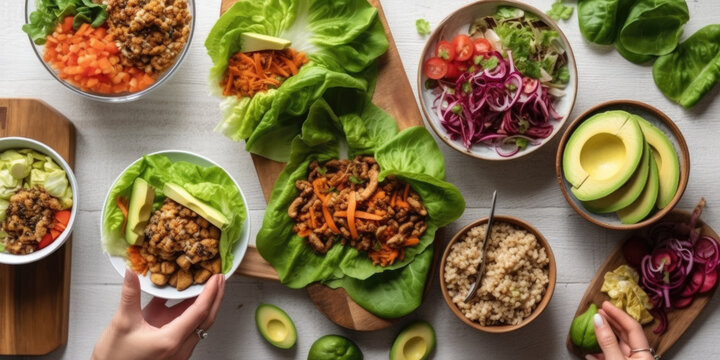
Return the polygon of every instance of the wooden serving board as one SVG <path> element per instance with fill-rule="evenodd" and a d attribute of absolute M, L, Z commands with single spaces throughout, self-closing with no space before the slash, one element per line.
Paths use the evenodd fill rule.
<path fill-rule="evenodd" d="M 674 309 L 668 313 L 668 325 L 666 333 L 659 335 L 652 332 L 658 326 L 659 320 L 655 320 L 651 323 L 644 325 L 643 329 L 651 347 L 655 349 L 657 355 L 663 355 L 673 346 L 693 322 L 697 318 L 708 303 L 715 292 L 717 286 L 710 291 L 701 295 L 697 295 L 691 304 L 683 309 Z M 603 301 L 609 300 L 608 296 L 600 291 L 602 285 L 604 281 L 604 274 L 626 263 L 622 250 L 621 243 L 611 254 L 590 283 L 580 303 L 575 315 L 575 317 L 586 311 L 589 305 L 593 303 L 600 307 Z M 674 209 L 660 221 L 668 220 L 672 221 L 689 222 L 691 213 Z M 702 228 L 701 233 L 712 237 L 718 241 L 718 234 L 700 219 L 697 226 Z M 585 353 L 573 344 L 568 336 L 566 344 L 570 351 L 579 357 L 584 359 Z M 648 227 L 635 231 L 631 236 L 646 236 Z"/>
<path fill-rule="evenodd" d="M 378 59 L 378 77 L 373 99 L 374 103 L 395 118 L 400 130 L 413 126 L 424 126 L 422 117 L 416 103 L 414 94 L 407 78 L 401 75 L 405 73 L 400 56 L 389 28 L 379 0 L 369 0 L 370 3 L 378 9 L 378 14 L 384 26 L 389 45 L 387 52 Z M 307 287 L 312 300 L 321 312 L 338 325 L 354 330 L 369 331 L 382 329 L 392 325 L 393 320 L 380 318 L 368 312 L 353 301 L 343 289 L 330 289 L 322 285 L 316 284 Z M 275 182 L 285 164 L 252 154 L 252 157 L 265 198 L 269 201 Z M 277 274 L 273 268 L 262 259 L 255 248 L 250 247 L 237 273 L 267 279 L 277 279 Z M 442 243 L 435 241 L 435 256 L 426 285 L 426 293 L 429 287 L 439 256 L 442 252 Z M 223 0 L 221 4 L 221 14 L 234 4 L 238 0 Z"/>
<path fill-rule="evenodd" d="M 67 343 L 71 266 L 71 237 L 67 242 L 48 257 L 33 263 L 22 265 L 0 265 L 0 355 L 44 355 Z M 17 136 L 35 139 L 51 147 L 73 167 L 75 151 L 75 128 L 69 120 L 42 101 L 31 99 L 0 99 L 0 137 Z"/>

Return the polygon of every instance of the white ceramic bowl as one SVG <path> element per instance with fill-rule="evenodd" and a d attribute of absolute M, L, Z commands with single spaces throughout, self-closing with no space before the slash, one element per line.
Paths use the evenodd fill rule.
<path fill-rule="evenodd" d="M 178 150 L 167 150 L 149 154 L 150 155 L 161 154 L 167 156 L 172 162 L 183 161 L 198 165 L 207 167 L 212 166 L 216 166 L 224 170 L 232 180 L 237 188 L 241 196 L 246 207 L 246 217 L 241 230 L 240 239 L 233 250 L 234 261 L 231 270 L 225 274 L 226 279 L 230 277 L 237 269 L 243 258 L 249 242 L 250 232 L 250 226 L 249 211 L 247 208 L 247 200 L 239 185 L 232 176 L 219 165 L 213 161 L 203 156 L 190 152 Z M 194 297 L 200 294 L 205 284 L 194 284 L 182 291 L 178 291 L 175 287 L 169 286 L 159 287 L 150 282 L 149 271 L 146 276 L 139 276 L 140 282 L 141 290 L 153 296 L 168 299 L 185 299 Z M 121 277 L 123 277 L 127 268 L 127 262 L 125 258 L 120 256 L 115 256 L 108 254 L 109 259 L 112 265 Z M 105 218 L 105 211 L 108 201 L 115 201 L 109 198 L 109 192 L 115 185 L 121 175 L 127 171 L 127 167 L 116 179 L 108 191 L 103 207 L 103 213 L 101 219 Z M 101 235 L 104 240 L 106 235 L 101 224 Z M 134 164 L 142 159 L 133 162 L 128 168 Z"/>
<path fill-rule="evenodd" d="M 78 185 L 72 169 L 62 157 L 58 153 L 48 146 L 36 140 L 20 137 L 6 137 L 0 139 L 0 152 L 13 149 L 31 149 L 49 156 L 65 171 L 73 193 L 73 204 L 71 208 L 71 216 L 68 225 L 58 238 L 45 248 L 26 255 L 16 255 L 0 252 L 0 264 L 16 265 L 31 263 L 40 260 L 53 253 L 65 243 L 72 233 L 74 222 L 76 218 L 78 205 Z"/>
<path fill-rule="evenodd" d="M 527 155 L 537 150 L 552 139 L 561 129 L 569 117 L 574 105 L 577 92 L 577 71 L 575 59 L 570 45 L 566 37 L 556 23 L 543 12 L 529 5 L 517 1 L 499 0 L 488 0 L 471 3 L 456 10 L 439 23 L 429 38 L 423 50 L 418 69 L 417 84 L 421 107 L 428 122 L 437 135 L 442 140 L 452 148 L 468 156 L 486 160 L 510 160 Z M 433 107 L 434 101 L 438 94 L 434 90 L 425 89 L 424 82 L 428 79 L 424 74 L 422 68 L 426 60 L 434 56 L 434 51 L 439 41 L 444 40 L 451 41 L 454 36 L 461 33 L 467 34 L 471 23 L 479 17 L 494 15 L 499 6 L 511 6 L 536 15 L 553 30 L 557 31 L 568 58 L 568 68 L 570 75 L 570 80 L 565 89 L 565 95 L 558 99 L 554 104 L 556 112 L 562 116 L 560 120 L 551 122 L 554 127 L 553 132 L 546 138 L 541 140 L 535 145 L 530 144 L 524 149 L 511 156 L 505 157 L 498 155 L 494 147 L 483 144 L 476 144 L 467 149 L 460 138 L 453 140 L 441 123 Z"/>

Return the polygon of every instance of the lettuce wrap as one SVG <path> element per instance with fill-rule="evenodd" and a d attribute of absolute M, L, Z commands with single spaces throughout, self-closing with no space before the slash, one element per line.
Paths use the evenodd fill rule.
<path fill-rule="evenodd" d="M 313 282 L 322 282 L 332 287 L 343 287 L 355 301 L 374 314 L 385 317 L 397 317 L 405 315 L 419 306 L 432 257 L 432 246 L 436 230 L 457 219 L 464 212 L 465 202 L 457 188 L 445 180 L 444 158 L 432 137 L 424 127 L 411 127 L 399 133 L 394 119 L 370 102 L 359 113 L 336 114 L 324 98 L 314 102 L 302 127 L 302 133 L 293 140 L 290 160 L 276 181 L 256 243 L 260 254 L 277 270 L 282 283 L 292 288 L 301 288 Z M 410 185 L 420 196 L 428 212 L 427 229 L 416 246 L 405 248 L 405 258 L 386 267 L 373 265 L 367 254 L 349 246 L 343 246 L 337 243 L 325 254 L 318 254 L 291 230 L 295 221 L 288 216 L 288 208 L 299 192 L 294 182 L 308 177 L 308 165 L 314 160 L 321 162 L 340 157 L 340 147 L 346 144 L 349 158 L 363 154 L 374 155 L 380 167 L 379 182 L 391 174 Z M 397 299 L 397 301 L 381 301 L 381 299 Z"/>
<path fill-rule="evenodd" d="M 246 140 L 246 150 L 280 162 L 288 160 L 292 138 L 299 133 L 306 114 L 311 104 L 325 94 L 343 89 L 352 91 L 351 100 L 371 97 L 376 74 L 375 60 L 387 50 L 388 45 L 383 26 L 377 14 L 377 10 L 365 0 L 322 1 L 316 0 L 240 0 L 225 12 L 212 28 L 205 43 L 207 51 L 213 62 L 210 72 L 210 86 L 213 93 L 222 97 L 222 90 L 219 85 L 225 73 L 229 57 L 243 48 L 241 34 L 248 32 L 263 34 L 290 40 L 294 49 L 305 53 L 309 61 L 296 75 L 290 77 L 277 88 L 249 97 L 239 98 L 235 96 L 225 97 L 221 104 L 223 119 L 215 129 L 235 141 Z"/>
<path fill-rule="evenodd" d="M 223 274 L 229 272 L 233 263 L 233 250 L 239 241 L 242 230 L 242 226 L 247 216 L 246 208 L 243 199 L 232 178 L 222 169 L 216 166 L 205 167 L 182 161 L 172 162 L 167 156 L 159 154 L 145 156 L 129 167 L 118 179 L 110 190 L 103 214 L 103 244 L 105 251 L 112 255 L 125 257 L 128 245 L 121 231 L 124 218 L 115 201 L 118 196 L 129 198 L 135 179 L 139 177 L 147 181 L 155 189 L 155 197 L 153 205 L 153 210 L 160 208 L 165 198 L 162 192 L 164 184 L 169 182 L 180 185 L 193 196 L 205 202 L 225 215 L 230 222 L 221 229 L 220 246 L 219 253 L 221 257 Z"/>

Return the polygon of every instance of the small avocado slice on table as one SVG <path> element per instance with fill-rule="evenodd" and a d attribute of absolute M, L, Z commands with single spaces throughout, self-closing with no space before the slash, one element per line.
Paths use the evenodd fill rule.
<path fill-rule="evenodd" d="M 641 161 L 644 150 L 644 137 L 637 120 L 625 111 L 614 110 L 593 115 L 578 126 L 568 139 L 563 152 L 563 171 L 565 179 L 572 185 L 571 192 L 580 201 L 596 200 L 609 195 L 620 188 L 632 177 Z"/>
<path fill-rule="evenodd" d="M 650 163 L 650 171 L 647 183 L 643 192 L 630 206 L 617 211 L 617 214 L 623 224 L 634 224 L 644 219 L 652 212 L 655 207 L 659 191 L 659 184 L 658 167 L 653 159 Z"/>
<path fill-rule="evenodd" d="M 435 346 L 436 339 L 434 330 L 430 324 L 424 321 L 418 321 L 411 324 L 405 328 L 399 333 L 394 342 L 390 352 L 390 360 L 425 360 L 433 350 Z"/>
<path fill-rule="evenodd" d="M 284 311 L 276 306 L 269 304 L 261 304 L 257 308 L 255 314 L 256 326 L 263 337 L 272 345 L 282 349 L 289 349 L 297 342 L 297 332 L 294 323 Z"/>
<path fill-rule="evenodd" d="M 307 360 L 363 360 L 363 354 L 359 347 L 351 340 L 345 337 L 337 335 L 325 335 L 314 342 L 309 350 Z"/>
<path fill-rule="evenodd" d="M 230 222 L 229 221 L 226 216 L 216 209 L 193 196 L 182 187 L 176 184 L 170 183 L 164 183 L 163 193 L 172 200 L 192 210 L 212 224 L 220 229 L 221 229 Z"/>
<path fill-rule="evenodd" d="M 155 193 L 154 189 L 148 182 L 141 178 L 136 178 L 133 184 L 128 207 L 127 223 L 125 230 L 125 237 L 127 242 L 131 245 L 141 245 L 144 240 L 144 229 L 148 222 L 151 215 Z"/>
<path fill-rule="evenodd" d="M 679 160 L 677 154 L 673 145 L 662 131 L 643 118 L 637 117 L 638 122 L 644 135 L 645 139 L 650 146 L 658 167 L 659 181 L 659 193 L 656 205 L 657 209 L 663 209 L 671 202 L 675 195 L 679 185 L 680 171 Z"/>

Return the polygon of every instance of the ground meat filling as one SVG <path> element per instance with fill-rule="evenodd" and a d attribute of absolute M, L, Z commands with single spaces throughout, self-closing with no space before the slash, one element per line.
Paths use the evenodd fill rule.
<path fill-rule="evenodd" d="M 162 286 L 168 284 L 181 291 L 193 284 L 204 284 L 210 276 L 221 272 L 221 260 L 219 255 L 219 248 L 220 230 L 193 211 L 166 197 L 161 208 L 153 213 L 145 230 L 146 239 L 140 250 L 140 254 L 147 264 L 147 269 L 151 272 L 150 279 L 155 285 Z"/>
<path fill-rule="evenodd" d="M 188 10 L 187 0 L 104 0 L 107 5 L 109 33 L 113 35 L 122 55 L 121 60 L 122 65 L 139 68 L 148 73 L 158 73 L 170 67 L 187 42 L 190 31 L 191 16 Z"/>
<path fill-rule="evenodd" d="M 426 221 L 427 211 L 422 204 L 420 197 L 406 184 L 389 175 L 382 183 L 378 181 L 380 169 L 378 164 L 372 156 L 359 156 L 351 160 L 331 160 L 321 165 L 315 160 L 309 166 L 309 175 L 307 180 L 299 180 L 294 184 L 301 193 L 292 202 L 288 209 L 288 215 L 296 221 L 292 230 L 305 239 L 309 245 L 318 253 L 325 253 L 337 242 L 366 252 L 375 265 L 389 266 L 397 259 L 403 260 L 405 247 L 416 246 L 427 227 Z"/>
<path fill-rule="evenodd" d="M 5 247 L 7 252 L 18 255 L 28 254 L 34 252 L 37 248 L 41 240 L 52 226 L 54 219 L 54 212 L 62 210 L 60 201 L 46 192 L 45 190 L 39 187 L 28 189 L 21 189 L 11 196 L 9 201 L 10 203 L 7 209 L 7 216 L 3 224 L 3 230 L 8 234 L 5 240 Z"/>

